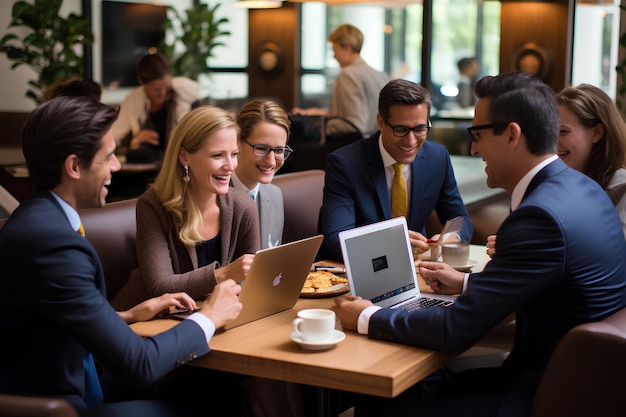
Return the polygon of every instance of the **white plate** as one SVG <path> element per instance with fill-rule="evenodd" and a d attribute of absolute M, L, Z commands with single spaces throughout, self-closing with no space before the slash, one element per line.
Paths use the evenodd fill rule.
<path fill-rule="evenodd" d="M 304 348 L 310 350 L 321 350 L 329 348 L 339 343 L 345 339 L 345 333 L 339 330 L 334 329 L 330 340 L 318 342 L 310 342 L 301 340 L 299 336 L 293 331 L 290 335 L 291 340 L 300 345 Z"/>
<path fill-rule="evenodd" d="M 454 265 L 449 265 L 453 268 L 460 271 L 465 272 L 470 272 L 473 267 L 476 266 L 478 262 L 474 260 L 470 259 L 469 259 L 467 264 L 465 265 L 456 266 Z"/>

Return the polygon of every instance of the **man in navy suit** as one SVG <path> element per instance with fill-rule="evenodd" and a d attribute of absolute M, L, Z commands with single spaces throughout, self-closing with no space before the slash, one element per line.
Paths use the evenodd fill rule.
<path fill-rule="evenodd" d="M 437 395 L 427 398 L 416 398 L 393 401 L 384 415 L 447 416 L 529 416 L 535 391 L 544 368 L 556 345 L 566 332 L 578 324 L 601 320 L 626 306 L 626 244 L 615 208 L 601 187 L 584 175 L 570 168 L 559 159 L 556 153 L 559 131 L 559 113 L 552 90 L 533 76 L 525 73 L 507 73 L 494 77 L 485 77 L 477 83 L 475 90 L 479 98 L 472 128 L 472 153 L 484 159 L 489 187 L 502 187 L 511 194 L 512 212 L 497 231 L 496 253 L 481 273 L 463 274 L 442 263 L 421 262 L 418 272 L 436 292 L 449 294 L 462 293 L 451 307 L 424 309 L 409 313 L 401 310 L 380 309 L 365 300 L 348 297 L 336 301 L 335 310 L 344 328 L 368 334 L 370 338 L 399 342 L 447 352 L 460 352 L 476 343 L 482 335 L 514 313 L 516 321 L 516 334 L 513 350 L 500 368 L 475 369 L 454 375 L 443 383 Z"/>
<path fill-rule="evenodd" d="M 81 236 L 82 226 L 78 212 L 82 209 L 103 206 L 113 172 L 121 168 L 115 152 L 116 144 L 110 129 L 118 114 L 112 108 L 87 97 L 61 97 L 43 104 L 32 112 L 23 129 L 23 150 L 36 190 L 32 197 L 21 203 L 0 231 L 0 331 L 4 341 L 0 350 L 0 392 L 65 398 L 81 416 L 166 416 L 184 415 L 176 407 L 159 401 L 143 400 L 103 404 L 98 380 L 86 378 L 90 354 L 118 379 L 137 386 L 152 383 L 180 365 L 209 352 L 208 343 L 216 329 L 238 316 L 242 307 L 238 300 L 239 286 L 231 280 L 219 285 L 200 311 L 170 330 L 152 338 L 142 338 L 132 331 L 126 321 L 146 320 L 170 306 L 196 308 L 194 301 L 184 293 L 167 295 L 147 301 L 130 310 L 118 313 L 108 303 L 105 292 L 105 279 L 98 255 L 87 239 Z"/>
<path fill-rule="evenodd" d="M 342 231 L 392 218 L 391 192 L 394 175 L 393 165 L 397 163 L 403 164 L 402 173 L 406 184 L 407 194 L 406 216 L 409 228 L 410 241 L 416 255 L 429 250 L 424 225 L 434 209 L 441 224 L 457 216 L 465 217 L 463 226 L 457 237 L 468 243 L 473 233 L 473 227 L 458 190 L 448 151 L 443 145 L 426 140 L 430 125 L 429 119 L 432 103 L 428 90 L 410 81 L 397 79 L 390 81 L 379 93 L 377 121 L 378 132 L 369 138 L 355 142 L 334 152 L 327 157 L 325 165 L 325 182 L 321 220 L 321 232 L 325 236 L 318 258 L 342 261 L 338 235 Z"/>

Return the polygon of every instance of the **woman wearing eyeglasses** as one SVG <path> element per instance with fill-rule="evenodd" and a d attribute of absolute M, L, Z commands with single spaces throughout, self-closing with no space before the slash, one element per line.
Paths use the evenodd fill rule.
<path fill-rule="evenodd" d="M 265 248 L 277 246 L 281 244 L 284 222 L 283 198 L 280 188 L 270 183 L 274 176 L 291 154 L 292 150 L 287 144 L 290 126 L 290 121 L 285 111 L 276 102 L 255 100 L 246 104 L 239 113 L 237 120 L 240 128 L 239 141 L 239 163 L 232 177 L 232 184 L 235 188 L 246 192 L 255 202 L 259 214 L 260 226 L 261 247 Z"/>
<path fill-rule="evenodd" d="M 239 282 L 245 279 L 255 253 L 260 249 L 258 219 L 254 202 L 248 195 L 229 186 L 233 173 L 237 167 L 239 150 L 238 137 L 239 129 L 234 119 L 224 110 L 209 106 L 201 106 L 186 114 L 177 125 L 166 148 L 162 167 L 154 182 L 137 201 L 137 254 L 139 269 L 132 272 L 129 281 L 111 303 L 119 309 L 160 294 L 184 291 L 196 300 L 203 299 L 212 291 L 216 284 L 229 278 Z"/>

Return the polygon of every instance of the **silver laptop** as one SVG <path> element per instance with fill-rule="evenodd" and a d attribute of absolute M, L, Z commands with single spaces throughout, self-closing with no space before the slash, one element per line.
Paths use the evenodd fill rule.
<path fill-rule="evenodd" d="M 381 307 L 402 308 L 409 310 L 434 306 L 447 306 L 453 303 L 454 297 L 445 295 L 431 294 L 424 295 L 420 292 L 409 239 L 406 220 L 403 216 L 392 219 L 344 231 L 339 234 L 341 248 L 352 295 L 359 296 Z"/>
<path fill-rule="evenodd" d="M 261 250 L 257 252 L 245 281 L 242 284 L 242 289 L 239 295 L 243 308 L 239 316 L 234 320 L 226 324 L 225 329 L 229 329 L 292 308 L 296 303 L 323 239 L 322 234 L 312 237 L 274 247 Z"/>

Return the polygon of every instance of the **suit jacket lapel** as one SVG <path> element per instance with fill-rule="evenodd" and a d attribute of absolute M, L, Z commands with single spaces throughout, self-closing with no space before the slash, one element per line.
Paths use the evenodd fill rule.
<path fill-rule="evenodd" d="M 424 172 L 424 167 L 426 163 L 423 150 L 421 148 L 411 165 L 411 179 L 410 192 L 408 196 L 408 205 L 407 222 L 410 224 L 411 219 L 419 213 L 422 200 L 420 196 L 424 194 L 424 190 L 425 184 L 423 175 L 418 175 L 418 172 Z"/>
<path fill-rule="evenodd" d="M 379 134 L 375 134 L 368 139 L 365 147 L 366 153 L 368 172 L 372 184 L 374 185 L 379 204 L 386 219 L 391 218 L 391 209 L 389 192 L 384 168 L 378 145 Z"/>

